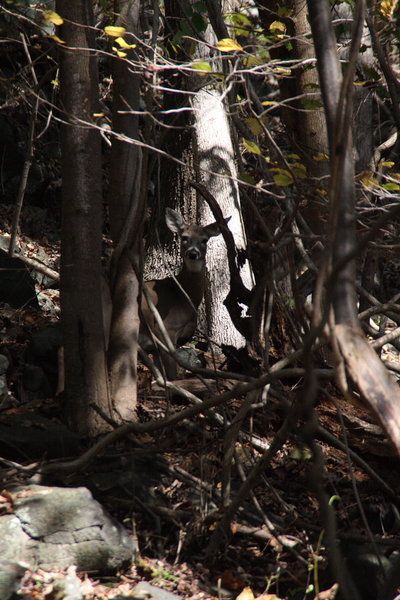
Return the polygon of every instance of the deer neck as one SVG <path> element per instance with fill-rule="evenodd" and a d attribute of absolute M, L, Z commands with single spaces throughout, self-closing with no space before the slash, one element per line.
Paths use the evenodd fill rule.
<path fill-rule="evenodd" d="M 185 262 L 177 277 L 179 283 L 188 295 L 196 308 L 199 306 L 203 298 L 204 293 L 205 275 L 204 261 L 194 261 L 197 263 L 187 265 Z"/>

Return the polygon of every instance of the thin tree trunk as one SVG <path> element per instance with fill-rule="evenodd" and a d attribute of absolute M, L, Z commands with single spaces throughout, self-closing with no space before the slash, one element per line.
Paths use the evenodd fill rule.
<path fill-rule="evenodd" d="M 93 113 L 97 112 L 97 65 L 95 54 L 89 49 L 94 47 L 92 4 L 83 0 L 71 3 L 67 0 L 57 0 L 57 11 L 65 20 L 61 33 L 65 46 L 60 46 L 61 116 L 66 121 L 61 130 L 63 159 L 62 164 L 62 206 L 61 293 L 62 322 L 64 341 L 66 405 L 72 427 L 82 435 L 94 435 L 108 428 L 104 421 L 92 407 L 93 403 L 106 414 L 111 415 L 107 386 L 101 294 L 101 246 L 102 224 L 101 161 L 100 137 L 98 131 L 90 126 Z"/>
<path fill-rule="evenodd" d="M 111 295 L 113 307 L 108 352 L 108 361 L 111 393 L 114 410 L 119 420 L 131 420 L 136 418 L 137 388 L 137 349 L 139 325 L 138 302 L 140 287 L 137 272 L 140 268 L 141 243 L 144 214 L 141 190 L 141 151 L 139 147 L 131 143 L 114 139 L 112 148 L 110 186 L 110 225 L 115 248 L 113 257 L 111 273 Z M 133 74 L 128 62 L 114 57 L 113 66 L 114 100 L 113 109 L 113 130 L 124 134 L 133 139 L 138 139 L 138 115 L 121 113 L 130 109 L 138 111 L 139 105 L 139 74 Z M 140 0 L 123 0 L 117 2 L 116 11 L 120 15 L 116 25 L 123 26 L 134 35 L 125 34 L 126 40 L 130 43 L 137 43 Z M 134 58 L 134 50 L 130 50 L 127 58 Z"/>
<path fill-rule="evenodd" d="M 352 91 L 357 49 L 362 33 L 364 2 L 360 0 L 355 9 L 355 30 L 349 62 L 344 83 L 340 87 L 340 66 L 329 11 L 329 5 L 317 0 L 308 0 L 312 30 L 317 53 L 319 73 L 326 111 L 331 152 L 332 180 L 330 194 L 331 213 L 330 224 L 332 245 L 331 254 L 332 273 L 329 285 L 333 290 L 332 302 L 335 318 L 335 324 L 333 330 L 347 372 L 364 398 L 376 415 L 398 452 L 400 454 L 400 391 L 378 357 L 365 338 L 360 326 L 357 313 L 355 285 L 355 252 L 356 248 L 355 227 L 355 200 L 354 173 L 351 130 Z M 342 387 L 347 391 L 346 384 L 342 381 Z"/>

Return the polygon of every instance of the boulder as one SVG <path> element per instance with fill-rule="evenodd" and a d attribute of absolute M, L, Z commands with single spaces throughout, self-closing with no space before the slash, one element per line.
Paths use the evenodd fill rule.
<path fill-rule="evenodd" d="M 15 488 L 10 492 L 13 500 L 12 513 L 0 515 L 0 555 L 3 561 L 26 563 L 33 567 L 47 570 L 62 569 L 75 565 L 79 571 L 113 572 L 134 560 L 133 542 L 128 531 L 111 517 L 93 497 L 88 488 L 64 488 L 29 485 Z"/>

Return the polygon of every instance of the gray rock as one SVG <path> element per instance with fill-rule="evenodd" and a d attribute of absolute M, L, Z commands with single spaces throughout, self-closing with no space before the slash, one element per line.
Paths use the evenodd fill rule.
<path fill-rule="evenodd" d="M 6 379 L 4 375 L 0 375 L 0 400 L 4 400 L 8 395 L 8 391 L 9 392 Z"/>
<path fill-rule="evenodd" d="M 54 316 L 58 316 L 60 312 L 59 307 L 55 303 L 46 293 L 42 292 L 37 292 L 37 298 L 39 305 L 40 309 L 44 312 Z"/>
<path fill-rule="evenodd" d="M 6 355 L 0 354 L 0 375 L 5 375 L 8 369 L 9 365 L 9 361 Z"/>
<path fill-rule="evenodd" d="M 132 594 L 128 597 L 131 598 L 146 600 L 181 600 L 181 597 L 171 592 L 166 591 L 151 584 L 145 581 L 142 581 L 133 589 Z"/>
<path fill-rule="evenodd" d="M 118 523 L 111 518 L 86 488 L 62 488 L 31 485 L 12 490 L 14 501 L 14 513 L 0 516 L 0 556 L 7 561 L 26 562 L 35 568 L 39 567 L 48 570 L 58 568 L 63 569 L 75 564 L 78 571 L 94 571 L 107 572 L 114 571 L 133 560 L 133 544 L 129 533 Z"/>
<path fill-rule="evenodd" d="M 204 366 L 203 362 L 194 348 L 190 346 L 182 347 L 177 349 L 177 353 L 184 366 L 190 370 L 192 368 L 200 368 Z"/>

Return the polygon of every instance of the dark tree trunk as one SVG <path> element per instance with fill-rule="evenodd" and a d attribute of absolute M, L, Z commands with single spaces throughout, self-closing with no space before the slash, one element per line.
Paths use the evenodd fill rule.
<path fill-rule="evenodd" d="M 89 49 L 94 48 L 92 5 L 90 1 L 57 0 L 57 11 L 65 20 L 61 33 L 65 46 L 60 46 L 61 112 L 65 123 L 62 127 L 62 213 L 61 290 L 62 321 L 64 340 L 65 380 L 66 405 L 72 427 L 82 435 L 94 435 L 105 429 L 105 422 L 90 405 L 95 404 L 105 413 L 110 415 L 105 360 L 105 340 L 103 328 L 101 292 L 101 245 L 102 225 L 101 150 L 99 132 L 91 126 L 93 113 L 97 112 L 97 64 L 95 54 Z"/>

